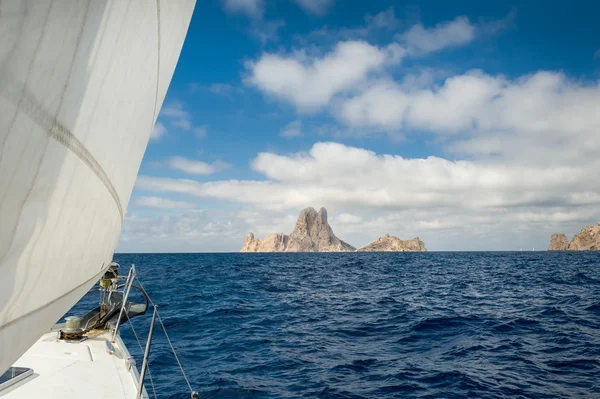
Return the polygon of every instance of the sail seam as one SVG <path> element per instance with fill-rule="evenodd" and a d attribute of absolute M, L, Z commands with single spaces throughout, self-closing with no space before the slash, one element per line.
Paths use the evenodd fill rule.
<path fill-rule="evenodd" d="M 161 50 L 161 40 L 160 17 L 160 0 L 156 0 L 156 6 L 157 28 L 157 69 L 156 78 L 155 99 L 153 116 L 152 118 L 150 131 L 152 132 L 156 119 L 156 113 L 157 109 L 159 92 L 160 76 L 160 62 L 161 58 L 160 54 Z"/>
<path fill-rule="evenodd" d="M 109 192 L 113 198 L 119 212 L 122 224 L 124 218 L 124 214 L 121 202 L 115 188 L 104 170 L 100 164 L 89 151 L 82 142 L 77 139 L 66 127 L 56 120 L 50 132 L 51 137 L 68 149 L 87 165 L 93 171 Z"/>
<path fill-rule="evenodd" d="M 49 137 L 55 140 L 69 150 L 88 166 L 92 172 L 96 175 L 106 188 L 112 197 L 118 209 L 122 224 L 124 219 L 124 211 L 119 196 L 110 179 L 100 164 L 80 140 L 64 125 L 48 112 L 36 103 L 33 94 L 25 89 L 22 93 L 17 94 L 16 87 L 9 87 L 6 93 L 8 98 L 12 100 L 19 99 L 17 108 L 40 126 L 44 128 Z"/>

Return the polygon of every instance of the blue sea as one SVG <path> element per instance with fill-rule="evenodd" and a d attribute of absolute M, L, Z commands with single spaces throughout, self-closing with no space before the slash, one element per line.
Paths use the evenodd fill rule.
<path fill-rule="evenodd" d="M 123 268 L 135 263 L 141 281 L 156 304 L 193 387 L 204 398 L 553 398 L 600 397 L 600 252 L 518 252 L 440 253 L 264 254 L 117 254 L 115 259 Z M 150 365 L 157 398 L 189 398 L 189 391 L 168 348 L 168 343 L 158 328 L 153 342 Z M 129 324 L 120 333 L 141 366 L 141 352 Z M 145 345 L 151 313 L 133 320 L 133 325 Z"/>

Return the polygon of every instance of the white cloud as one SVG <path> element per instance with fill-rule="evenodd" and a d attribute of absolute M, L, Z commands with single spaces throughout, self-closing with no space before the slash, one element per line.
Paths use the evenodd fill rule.
<path fill-rule="evenodd" d="M 179 129 L 188 132 L 194 132 L 198 138 L 203 138 L 207 135 L 207 130 L 206 126 L 195 126 L 192 121 L 192 116 L 185 108 L 183 104 L 179 102 L 171 102 L 162 107 L 160 114 L 161 122 L 157 123 L 155 127 L 160 125 L 160 129 L 159 133 L 163 134 L 167 132 L 165 125 L 168 124 L 173 129 Z"/>
<path fill-rule="evenodd" d="M 182 171 L 189 174 L 204 175 L 208 175 L 216 173 L 228 168 L 232 165 L 222 161 L 217 161 L 210 163 L 199 161 L 192 160 L 182 157 L 172 157 L 169 161 L 169 166 L 174 169 Z"/>
<path fill-rule="evenodd" d="M 193 125 L 191 121 L 191 117 L 190 113 L 185 110 L 183 104 L 178 102 L 172 102 L 167 104 L 161 109 L 160 116 L 166 122 L 175 127 L 188 131 L 192 129 Z"/>
<path fill-rule="evenodd" d="M 154 127 L 151 133 L 150 139 L 153 140 L 157 140 L 168 133 L 168 131 L 166 127 L 161 122 L 157 122 Z"/>
<path fill-rule="evenodd" d="M 285 126 L 283 130 L 280 132 L 280 136 L 288 138 L 302 137 L 303 136 L 302 129 L 302 124 L 300 120 L 296 120 L 292 122 L 291 122 Z"/>
<path fill-rule="evenodd" d="M 600 49 L 596 50 L 594 54 L 594 58 L 600 58 Z"/>
<path fill-rule="evenodd" d="M 335 0 L 292 0 L 296 3 L 306 11 L 312 14 L 317 15 L 324 15 L 328 10 Z"/>
<path fill-rule="evenodd" d="M 380 48 L 361 41 L 340 42 L 334 50 L 322 57 L 309 57 L 302 53 L 298 53 L 286 56 L 275 54 L 265 53 L 255 62 L 248 63 L 247 67 L 250 73 L 245 82 L 255 86 L 267 94 L 291 102 L 301 111 L 314 111 L 328 104 L 330 100 L 335 94 L 349 89 L 366 78 L 370 73 L 380 69 L 389 62 L 398 63 L 402 57 L 403 50 L 394 44 L 384 48 Z"/>
<path fill-rule="evenodd" d="M 172 102 L 162 107 L 160 114 L 165 117 L 170 118 L 177 120 L 185 119 L 189 119 L 189 113 L 183 109 L 183 104 L 178 102 Z"/>
<path fill-rule="evenodd" d="M 443 207 L 478 209 L 502 207 L 536 206 L 542 202 L 549 205 L 582 206 L 589 205 L 600 198 L 599 187 L 588 185 L 588 169 L 560 166 L 551 169 L 546 165 L 534 166 L 510 165 L 468 161 L 450 161 L 440 158 L 411 159 L 390 155 L 378 155 L 370 151 L 334 143 L 316 143 L 309 153 L 300 153 L 286 156 L 269 153 L 260 153 L 252 164 L 253 169 L 267 177 L 269 181 L 219 181 L 204 183 L 188 180 L 140 176 L 136 185 L 144 190 L 182 193 L 204 198 L 215 198 L 256 205 L 266 209 L 296 209 L 307 203 L 345 205 L 353 207 L 393 209 L 429 209 Z"/>
<path fill-rule="evenodd" d="M 398 66 L 406 56 L 419 56 L 446 48 L 469 43 L 475 39 L 477 28 L 465 17 L 459 17 L 452 21 L 441 23 L 431 28 L 426 28 L 421 24 L 415 25 L 403 34 L 397 36 L 399 40 L 382 47 L 372 45 L 363 40 L 347 40 L 338 42 L 331 51 L 323 55 L 308 51 L 298 51 L 288 54 L 263 53 L 257 60 L 245 63 L 248 74 L 245 79 L 245 83 L 254 86 L 267 95 L 294 105 L 300 113 L 316 112 L 329 105 L 333 99 L 361 90 L 363 85 L 375 78 L 386 74 L 388 70 Z M 366 27 L 337 32 L 337 36 L 367 36 L 372 29 L 390 28 L 398 24 L 393 8 L 368 18 Z M 317 32 L 313 32 L 312 36 L 319 35 L 332 36 L 330 29 L 325 28 Z"/>
<path fill-rule="evenodd" d="M 244 14 L 252 18 L 261 18 L 264 12 L 264 0 L 223 0 L 225 8 L 229 12 L 239 14 Z"/>
<path fill-rule="evenodd" d="M 553 162 L 586 162 L 595 157 L 595 153 L 600 150 L 600 112 L 600 83 L 585 85 L 569 79 L 561 73 L 542 72 L 512 80 L 500 76 L 494 77 L 476 71 L 448 78 L 441 87 L 410 91 L 391 81 L 377 81 L 362 93 L 343 102 L 338 111 L 339 118 L 350 126 L 426 131 L 442 136 L 453 136 L 451 146 L 455 151 L 480 156 L 500 156 L 504 159 L 530 163 L 546 162 L 551 155 Z"/>
<path fill-rule="evenodd" d="M 458 17 L 452 21 L 438 24 L 432 28 L 426 28 L 421 24 L 415 25 L 402 35 L 401 37 L 407 47 L 408 51 L 412 53 L 428 53 L 440 50 L 444 48 L 466 44 L 474 40 L 475 38 L 476 27 L 471 23 L 467 17 Z"/>
<path fill-rule="evenodd" d="M 544 163 L 534 164 L 496 160 L 451 161 L 436 157 L 409 159 L 394 155 L 379 155 L 371 151 L 335 143 L 316 143 L 309 152 L 287 155 L 260 153 L 252 163 L 253 169 L 266 177 L 267 181 L 245 181 L 233 180 L 202 183 L 191 180 L 139 176 L 136 188 L 149 191 L 184 194 L 199 198 L 225 200 L 251 207 L 268 219 L 270 215 L 280 213 L 293 214 L 306 206 L 326 206 L 330 212 L 336 234 L 355 245 L 362 245 L 388 232 L 408 239 L 419 234 L 432 249 L 508 249 L 518 245 L 515 240 L 525 240 L 520 246 L 543 246 L 553 230 L 571 232 L 598 218 L 596 205 L 600 200 L 600 184 L 589 179 L 589 172 L 600 167 L 600 161 L 592 158 L 578 166 L 562 164 L 551 158 Z"/>
<path fill-rule="evenodd" d="M 469 74 L 449 78 L 441 88 L 412 91 L 408 90 L 391 80 L 382 80 L 373 82 L 365 91 L 356 96 L 344 101 L 339 110 L 339 116 L 346 124 L 365 126 L 371 125 L 378 126 L 388 129 L 413 128 L 433 130 L 437 129 L 442 132 L 452 132 L 471 128 L 474 122 L 473 117 L 484 103 L 498 95 L 503 85 L 502 80 L 483 75 L 477 72 L 473 72 Z"/>
<path fill-rule="evenodd" d="M 189 211 L 181 214 L 155 215 L 148 218 L 135 213 L 130 213 L 126 216 L 117 250 L 119 252 L 203 252 L 238 251 L 241 247 L 248 232 L 252 231 L 258 236 L 263 236 L 273 231 L 288 232 L 292 229 L 297 215 L 289 214 L 270 214 L 267 218 L 265 213 L 249 210 L 227 211 L 209 210 Z"/>
<path fill-rule="evenodd" d="M 134 200 L 134 204 L 139 206 L 156 208 L 163 209 L 191 209 L 195 208 L 195 204 L 191 202 L 183 201 L 172 200 L 170 199 L 152 196 L 142 196 L 144 197 L 139 197 Z"/>
<path fill-rule="evenodd" d="M 136 188 L 159 193 L 177 193 L 195 198 L 230 202 L 246 208 L 251 217 L 231 216 L 236 229 L 235 234 L 225 228 L 219 245 L 229 243 L 227 248 L 237 250 L 249 230 L 260 236 L 270 232 L 290 232 L 295 214 L 305 206 L 328 207 L 335 234 L 354 245 L 363 245 L 387 232 L 407 239 L 419 234 L 430 249 L 509 249 L 546 247 L 551 232 L 576 233 L 582 226 L 599 220 L 600 185 L 592 176 L 600 166 L 600 82 L 575 81 L 560 73 L 543 71 L 516 78 L 475 71 L 453 76 L 430 70 L 406 74 L 398 81 L 390 70 L 405 56 L 417 56 L 470 42 L 479 34 L 486 35 L 484 25 L 475 26 L 464 17 L 428 28 L 418 24 L 399 37 L 402 43 L 379 48 L 362 41 L 341 42 L 325 55 L 302 51 L 285 54 L 264 54 L 248 66 L 247 82 L 271 97 L 291 103 L 301 112 L 314 112 L 325 109 L 346 126 L 332 129 L 361 133 L 384 132 L 413 139 L 425 134 L 442 147 L 444 156 L 409 159 L 393 153 L 382 154 L 337 143 L 316 143 L 309 151 L 290 154 L 259 153 L 251 164 L 252 169 L 262 175 L 262 180 L 224 180 L 201 183 L 195 180 L 139 176 Z M 187 237 L 192 226 L 173 218 L 164 223 L 174 230 L 166 233 Z M 185 168 L 204 173 L 215 165 L 184 159 Z M 301 121 L 297 120 L 285 127 L 281 136 L 301 134 Z M 490 35 L 508 23 L 489 24 Z M 273 226 L 267 221 L 275 219 L 285 221 Z M 154 218 L 152 226 L 160 226 L 162 222 Z"/>
<path fill-rule="evenodd" d="M 332 220 L 333 221 L 338 222 L 342 224 L 358 224 L 362 222 L 363 222 L 363 218 L 359 216 L 347 213 L 342 213 L 339 215 L 335 215 L 331 218 Z"/>

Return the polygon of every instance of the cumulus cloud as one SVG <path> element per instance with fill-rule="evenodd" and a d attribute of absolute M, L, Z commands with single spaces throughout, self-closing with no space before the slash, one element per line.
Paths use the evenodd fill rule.
<path fill-rule="evenodd" d="M 327 207 L 340 230 L 356 243 L 363 244 L 387 232 L 408 237 L 419 235 L 426 237 L 440 249 L 459 245 L 460 235 L 451 240 L 444 232 L 465 235 L 475 240 L 463 249 L 475 249 L 475 241 L 483 248 L 502 248 L 515 230 L 523 230 L 522 238 L 532 234 L 538 246 L 547 239 L 548 234 L 554 230 L 569 232 L 597 218 L 597 204 L 600 200 L 600 185 L 590 181 L 588 172 L 600 166 L 600 161 L 593 160 L 582 166 L 555 164 L 550 158 L 546 164 L 533 165 L 486 160 L 472 161 L 451 161 L 437 157 L 412 159 L 390 154 L 382 154 L 337 143 L 316 143 L 308 153 L 289 154 L 261 153 L 253 161 L 252 168 L 268 180 L 246 181 L 232 180 L 203 183 L 192 180 L 139 176 L 137 183 L 138 190 L 183 194 L 203 199 L 225 200 L 251 207 L 267 216 L 274 212 L 294 213 L 307 205 Z M 498 234 L 505 240 L 486 247 L 482 237 L 488 234 Z"/>
<path fill-rule="evenodd" d="M 318 111 L 329 105 L 335 96 L 342 97 L 353 91 L 360 90 L 363 84 L 384 73 L 390 68 L 397 67 L 406 56 L 419 56 L 446 48 L 469 43 L 475 39 L 477 28 L 465 17 L 457 17 L 456 19 L 427 28 L 420 24 L 416 24 L 403 34 L 397 36 L 398 40 L 384 46 L 374 46 L 363 40 L 348 40 L 340 41 L 327 53 L 323 55 L 302 51 L 296 51 L 288 54 L 280 53 L 263 53 L 257 60 L 246 63 L 247 75 L 244 82 L 255 87 L 267 95 L 290 103 L 303 113 Z M 390 28 L 398 24 L 393 8 L 368 18 L 366 27 L 344 31 L 351 36 L 365 36 L 373 29 Z M 322 33 L 331 36 L 329 29 L 324 29 Z"/>
<path fill-rule="evenodd" d="M 464 15 L 428 28 L 420 23 L 414 25 L 403 33 L 395 35 L 395 40 L 384 46 L 375 46 L 366 41 L 371 32 L 393 29 L 399 25 L 394 13 L 394 8 L 389 9 L 376 15 L 366 17 L 366 26 L 351 28 L 332 29 L 324 27 L 307 35 L 311 41 L 323 38 L 328 41 L 344 38 L 336 43 L 330 51 L 323 54 L 308 46 L 309 50 L 298 50 L 288 53 L 262 53 L 258 59 L 246 63 L 247 75 L 244 80 L 246 84 L 253 86 L 268 96 L 294 105 L 299 112 L 306 113 L 317 112 L 332 104 L 333 100 L 342 99 L 353 92 L 362 91 L 364 86 L 372 85 L 374 79 L 379 79 L 383 76 L 393 76 L 401 62 L 408 57 L 418 58 L 445 49 L 468 44 L 480 36 L 488 36 L 500 32 L 512 23 L 515 13 L 511 12 L 504 19 L 485 23 L 474 24 Z M 384 95 L 388 95 L 390 91 L 383 87 L 377 87 L 384 90 Z M 301 37 L 296 39 L 304 43 L 306 38 Z"/>
<path fill-rule="evenodd" d="M 428 209 L 446 207 L 473 209 L 504 207 L 535 206 L 542 203 L 552 206 L 569 205 L 589 205 L 600 199 L 599 187 L 590 187 L 587 183 L 588 170 L 562 166 L 551 169 L 544 165 L 538 167 L 466 161 L 451 161 L 441 158 L 408 159 L 395 155 L 379 155 L 373 152 L 336 143 L 316 143 L 308 153 L 298 153 L 287 156 L 270 153 L 260 153 L 252 163 L 253 169 L 263 174 L 268 181 L 243 181 L 233 180 L 204 183 L 188 180 L 140 176 L 137 186 L 145 190 L 182 193 L 203 198 L 217 198 L 252 204 L 265 208 L 296 209 L 307 203 L 323 203 L 352 206 L 402 210 L 407 209 Z"/>
<path fill-rule="evenodd" d="M 450 147 L 460 153 L 495 156 L 532 163 L 544 161 L 551 155 L 553 162 L 588 162 L 600 148 L 600 114 L 596 112 L 600 105 L 600 84 L 585 85 L 569 79 L 561 73 L 540 72 L 512 80 L 499 76 L 490 76 L 478 71 L 448 78 L 442 86 L 430 89 L 409 91 L 392 81 L 378 81 L 362 93 L 345 101 L 338 111 L 339 118 L 350 126 L 377 126 L 381 128 L 428 131 L 443 136 L 454 136 Z"/>
<path fill-rule="evenodd" d="M 134 200 L 134 204 L 139 206 L 163 209 L 191 209 L 195 208 L 195 204 L 192 202 L 172 200 L 170 199 L 153 196 L 142 196 L 144 197 L 139 197 Z"/>
<path fill-rule="evenodd" d="M 288 138 L 302 137 L 303 136 L 302 129 L 302 124 L 300 120 L 296 120 L 286 125 L 280 133 L 280 136 Z"/>
<path fill-rule="evenodd" d="M 404 51 L 396 45 L 380 48 L 361 41 L 348 41 L 339 43 L 332 51 L 321 57 L 309 57 L 302 53 L 287 55 L 265 53 L 257 61 L 248 63 L 247 68 L 251 74 L 245 79 L 247 83 L 253 85 L 269 95 L 291 102 L 301 111 L 314 111 L 329 103 L 330 99 L 337 93 L 350 89 L 356 84 L 365 79 L 370 73 L 378 70 L 388 63 L 398 63 L 402 57 Z"/>
<path fill-rule="evenodd" d="M 406 32 L 400 36 L 410 53 L 429 53 L 440 50 L 444 48 L 466 44 L 474 40 L 475 38 L 476 27 L 471 23 L 467 17 L 458 17 L 452 21 L 438 24 L 431 28 L 426 28 L 421 24 L 414 25 Z"/>
<path fill-rule="evenodd" d="M 137 189 L 159 193 L 175 193 L 201 200 L 228 201 L 254 214 L 252 219 L 234 215 L 232 223 L 240 227 L 231 237 L 230 249 L 238 249 L 245 233 L 258 224 L 266 228 L 264 233 L 291 230 L 295 213 L 306 206 L 327 207 L 337 235 L 355 245 L 363 245 L 387 232 L 408 239 L 418 234 L 432 249 L 514 249 L 546 246 L 550 232 L 559 231 L 572 235 L 586 224 L 597 221 L 600 186 L 592 176 L 600 166 L 600 82 L 576 81 L 559 72 L 542 71 L 519 77 L 492 75 L 476 70 L 454 76 L 426 69 L 419 73 L 399 75 L 397 67 L 405 57 L 421 57 L 436 51 L 469 43 L 479 34 L 495 33 L 508 23 L 474 25 L 465 17 L 430 27 L 414 25 L 388 46 L 374 46 L 365 41 L 349 40 L 340 42 L 328 52 L 298 51 L 287 53 L 265 53 L 247 65 L 246 82 L 271 97 L 291 104 L 301 113 L 327 111 L 343 125 L 332 127 L 337 131 L 364 132 L 383 132 L 418 140 L 424 135 L 442 145 L 441 155 L 421 158 L 407 158 L 395 153 L 379 153 L 338 143 L 316 143 L 309 151 L 286 154 L 271 152 L 259 153 L 251 162 L 252 169 L 263 177 L 258 180 L 224 180 L 208 182 L 194 180 L 139 176 Z M 281 136 L 296 136 L 303 131 L 298 119 L 282 129 Z M 266 226 L 264 220 L 287 220 L 288 227 Z M 192 163 L 188 170 L 207 171 L 212 164 Z M 171 219 L 167 224 L 178 225 L 179 220 Z"/>
<path fill-rule="evenodd" d="M 189 174 L 204 175 L 210 175 L 221 171 L 230 167 L 231 165 L 225 162 L 221 161 L 215 161 L 211 163 L 207 163 L 202 161 L 192 160 L 183 157 L 177 156 L 169 159 L 168 163 L 171 168 L 182 171 Z"/>
<path fill-rule="evenodd" d="M 153 140 L 157 140 L 168 133 L 168 131 L 164 124 L 157 122 L 154 127 L 151 133 L 150 139 Z"/>

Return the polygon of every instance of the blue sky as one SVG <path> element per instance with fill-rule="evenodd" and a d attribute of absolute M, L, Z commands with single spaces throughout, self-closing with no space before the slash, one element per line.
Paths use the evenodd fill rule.
<path fill-rule="evenodd" d="M 592 177 L 600 142 L 600 30 L 600 4 L 592 1 L 548 2 L 422 1 L 418 2 L 327 0 L 214 0 L 197 4 L 173 79 L 144 158 L 129 207 L 118 250 L 127 252 L 212 251 L 238 251 L 248 230 L 260 237 L 270 232 L 291 232 L 298 211 L 306 206 L 327 207 L 335 234 L 358 247 L 386 233 L 409 239 L 418 234 L 431 250 L 543 249 L 553 231 L 575 234 L 582 226 L 599 221 L 600 186 Z"/>

